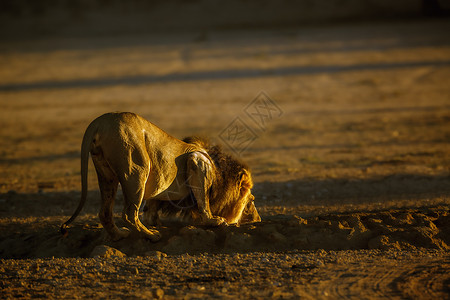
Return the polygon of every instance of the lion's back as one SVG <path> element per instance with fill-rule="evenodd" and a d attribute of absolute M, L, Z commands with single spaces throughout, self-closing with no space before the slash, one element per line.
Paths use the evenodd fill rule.
<path fill-rule="evenodd" d="M 143 142 L 142 138 L 147 135 L 155 137 L 151 140 L 164 140 L 171 137 L 169 135 L 157 126 L 139 115 L 131 112 L 109 112 L 111 113 L 106 113 L 93 120 L 90 126 L 95 130 L 100 138 L 118 138 L 123 139 L 127 142 Z"/>
<path fill-rule="evenodd" d="M 128 112 L 110 112 L 102 115 L 95 119 L 91 124 L 99 128 L 102 128 L 104 132 L 108 130 L 113 132 L 117 128 L 123 127 L 129 129 L 138 130 L 149 125 L 145 123 L 151 123 L 146 120 L 140 116 L 134 113 Z"/>
<path fill-rule="evenodd" d="M 189 145 L 171 136 L 155 125 L 137 114 L 128 112 L 114 112 L 112 113 L 107 113 L 99 117 L 91 123 L 92 131 L 94 131 L 91 149 L 98 153 L 103 153 L 103 156 L 109 161 L 113 161 L 122 160 L 124 156 L 130 159 L 131 156 L 139 161 L 150 159 L 153 168 L 164 170 L 172 167 L 176 157 L 186 152 Z"/>

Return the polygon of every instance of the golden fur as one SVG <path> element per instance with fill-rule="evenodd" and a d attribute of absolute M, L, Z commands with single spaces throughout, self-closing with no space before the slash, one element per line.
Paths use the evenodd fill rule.
<path fill-rule="evenodd" d="M 96 169 L 102 201 L 99 217 L 104 228 L 114 240 L 126 237 L 131 232 L 127 229 L 119 229 L 115 224 L 112 212 L 117 189 L 120 182 L 124 196 L 124 206 L 122 217 L 129 229 L 155 241 L 160 240 L 160 233 L 155 229 L 144 226 L 139 219 L 139 208 L 144 200 L 147 204 L 144 216 L 149 224 L 155 224 L 158 216 L 158 206 L 161 201 L 182 201 L 189 198 L 195 199 L 197 214 L 195 220 L 197 224 L 215 226 L 225 223 L 237 223 L 249 202 L 254 203 L 250 190 L 252 186 L 250 172 L 237 162 L 229 160 L 226 155 L 215 156 L 217 151 L 212 148 L 205 149 L 206 144 L 198 139 L 182 141 L 169 135 L 150 122 L 133 113 L 108 113 L 97 118 L 88 127 L 83 138 L 81 153 L 82 196 L 79 204 L 72 217 L 61 226 L 61 232 L 66 232 L 66 228 L 77 216 L 84 205 L 87 195 L 87 175 L 89 152 Z"/>

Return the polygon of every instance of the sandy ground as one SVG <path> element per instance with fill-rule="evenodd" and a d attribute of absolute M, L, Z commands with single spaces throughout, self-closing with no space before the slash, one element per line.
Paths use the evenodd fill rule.
<path fill-rule="evenodd" d="M 186 298 L 210 297 L 277 298 L 430 298 L 441 299 L 449 297 L 450 267 L 450 143 L 450 22 L 442 19 L 392 23 L 356 24 L 263 30 L 218 31 L 180 34 L 76 38 L 54 38 L 0 43 L 0 258 L 0 287 L 4 298 L 54 297 L 69 298 L 145 297 Z M 80 195 L 79 150 L 83 132 L 92 119 L 108 111 L 132 111 L 142 115 L 176 137 L 194 134 L 205 135 L 239 155 L 251 166 L 255 184 L 256 205 L 262 216 L 262 223 L 229 228 L 161 227 L 164 238 L 158 244 L 134 238 L 113 243 L 106 236 L 96 217 L 99 201 L 94 168 L 90 166 L 88 205 L 65 239 L 58 234 L 59 225 L 75 210 Z M 119 220 L 122 198 L 119 194 L 116 209 Z M 234 128 L 242 131 L 236 140 L 232 134 Z"/>

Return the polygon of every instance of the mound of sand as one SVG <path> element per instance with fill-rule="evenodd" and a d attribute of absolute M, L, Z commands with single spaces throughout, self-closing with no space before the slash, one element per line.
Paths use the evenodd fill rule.
<path fill-rule="evenodd" d="M 30 232 L 21 232 L 17 230 L 21 223 L 29 223 L 33 220 L 20 219 L 9 223 L 2 221 L 2 241 L 0 245 L 0 256 L 4 258 L 82 257 L 97 256 L 109 257 L 114 256 L 139 256 L 168 254 L 227 253 L 267 252 L 298 250 L 338 250 L 381 249 L 412 250 L 419 248 L 450 250 L 450 213 L 448 208 L 442 207 L 410 209 L 321 215 L 302 218 L 296 215 L 279 215 L 265 217 L 262 222 L 238 227 L 233 226 L 213 228 L 204 228 L 191 226 L 179 227 L 158 227 L 163 235 L 162 240 L 156 243 L 137 237 L 132 237 L 116 242 L 111 240 L 93 215 L 86 218 L 70 229 L 68 237 L 62 237 L 57 230 L 58 222 L 54 220 L 48 225 L 37 227 Z"/>

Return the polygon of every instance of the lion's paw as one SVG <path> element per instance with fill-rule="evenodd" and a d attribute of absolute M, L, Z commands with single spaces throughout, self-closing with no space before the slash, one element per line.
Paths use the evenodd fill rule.
<path fill-rule="evenodd" d="M 145 238 L 146 238 L 153 242 L 158 242 L 161 238 L 162 237 L 161 233 L 157 230 L 149 230 L 149 232 L 145 233 Z"/>
<path fill-rule="evenodd" d="M 225 226 L 227 225 L 226 220 L 222 217 L 217 216 L 213 216 L 212 218 L 208 220 L 206 225 L 213 226 L 219 226 L 223 225 Z"/>

